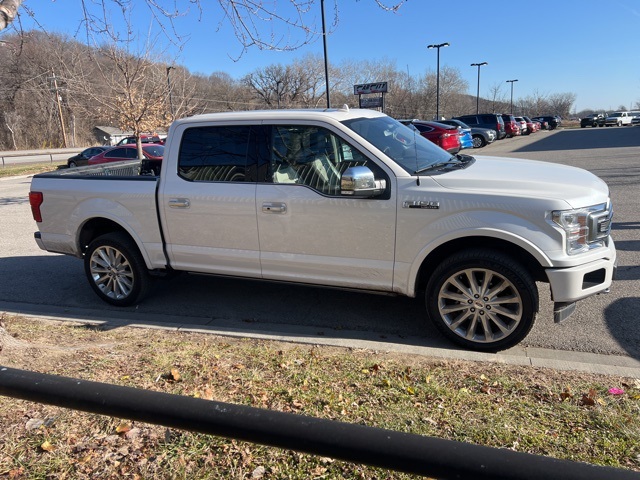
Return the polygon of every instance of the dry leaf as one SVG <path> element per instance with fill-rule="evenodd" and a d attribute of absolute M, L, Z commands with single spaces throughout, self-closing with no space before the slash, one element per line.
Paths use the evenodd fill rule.
<path fill-rule="evenodd" d="M 120 423 L 116 428 L 116 432 L 120 434 L 121 433 L 126 433 L 130 431 L 131 430 L 131 426 L 125 423 Z"/>
<path fill-rule="evenodd" d="M 595 399 L 587 394 L 583 394 L 580 403 L 580 405 L 585 406 L 594 406 L 595 404 Z"/>
<path fill-rule="evenodd" d="M 41 444 L 40 448 L 44 451 L 50 452 L 56 449 L 55 448 L 49 441 L 45 441 Z"/>
<path fill-rule="evenodd" d="M 208 400 L 213 400 L 213 392 L 210 388 L 206 388 L 203 393 L 202 396 L 203 399 Z"/>

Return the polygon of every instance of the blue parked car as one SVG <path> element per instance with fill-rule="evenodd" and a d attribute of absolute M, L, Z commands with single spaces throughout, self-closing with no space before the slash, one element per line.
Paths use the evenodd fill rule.
<path fill-rule="evenodd" d="M 471 129 L 468 125 L 465 124 L 461 121 L 453 119 L 449 120 L 441 120 L 440 123 L 442 123 L 457 127 L 459 131 L 460 137 L 461 149 L 472 148 L 474 147 Z"/>

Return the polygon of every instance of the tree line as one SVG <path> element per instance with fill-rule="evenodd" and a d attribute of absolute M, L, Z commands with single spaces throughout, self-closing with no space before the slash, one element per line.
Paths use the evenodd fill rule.
<path fill-rule="evenodd" d="M 152 48 L 134 54 L 116 44 L 105 43 L 98 47 L 90 47 L 62 35 L 31 31 L 2 36 L 0 50 L 0 150 L 75 147 L 96 144 L 95 126 L 111 126 L 137 134 L 166 130 L 173 119 L 201 113 L 272 108 L 317 108 L 326 106 L 324 61 L 320 55 L 308 54 L 287 65 L 275 64 L 256 69 L 238 80 L 221 71 L 208 75 L 192 73 L 184 67 L 153 58 Z M 354 95 L 353 85 L 386 81 L 389 89 L 384 101 L 385 113 L 396 118 L 433 119 L 436 111 L 436 72 L 428 70 L 415 76 L 397 68 L 393 60 L 381 59 L 376 61 L 352 60 L 329 65 L 330 94 L 332 106 L 358 107 L 358 97 Z M 458 68 L 446 66 L 440 68 L 439 111 L 445 118 L 476 112 L 476 95 L 468 95 L 469 86 Z M 515 115 L 569 114 L 576 97 L 572 93 L 536 94 L 513 101 Z M 488 92 L 479 99 L 480 112 L 510 112 L 510 105 L 505 86 L 497 84 L 489 87 Z"/>

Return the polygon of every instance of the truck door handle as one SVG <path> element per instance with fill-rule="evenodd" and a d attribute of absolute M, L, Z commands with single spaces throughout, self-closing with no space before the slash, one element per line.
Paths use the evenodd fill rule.
<path fill-rule="evenodd" d="M 170 199 L 169 202 L 169 207 L 172 208 L 189 208 L 190 206 L 190 200 L 186 198 L 178 198 L 176 199 Z"/>
<path fill-rule="evenodd" d="M 262 204 L 262 213 L 277 213 L 284 214 L 288 211 L 285 203 L 277 202 L 266 202 Z"/>

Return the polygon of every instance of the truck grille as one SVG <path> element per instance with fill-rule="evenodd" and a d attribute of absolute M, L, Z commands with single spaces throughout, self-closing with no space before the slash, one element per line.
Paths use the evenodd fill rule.
<path fill-rule="evenodd" d="M 588 223 L 589 227 L 589 233 L 587 241 L 589 243 L 601 241 L 609 237 L 612 225 L 613 210 L 609 201 L 605 209 L 605 210 L 593 212 L 589 215 Z"/>

